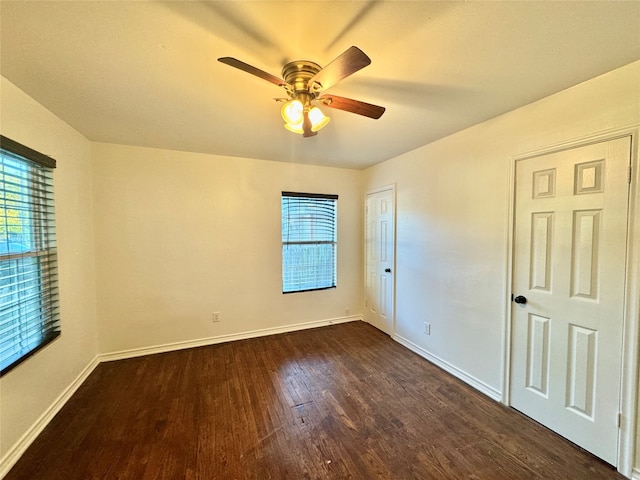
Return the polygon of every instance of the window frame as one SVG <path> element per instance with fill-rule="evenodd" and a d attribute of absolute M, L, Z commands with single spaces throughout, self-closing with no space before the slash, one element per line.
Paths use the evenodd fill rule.
<path fill-rule="evenodd" d="M 12 252 L 8 242 L 7 253 L 0 255 L 0 266 L 8 272 L 16 271 L 13 275 L 22 275 L 25 270 L 38 275 L 32 288 L 37 291 L 36 313 L 30 309 L 28 317 L 21 311 L 17 312 L 18 326 L 22 331 L 36 329 L 40 336 L 34 335 L 35 339 L 29 335 L 22 348 L 0 359 L 0 377 L 5 375 L 56 339 L 61 335 L 57 273 L 57 249 L 55 239 L 55 226 L 53 173 L 56 163 L 54 159 L 4 136 L 0 135 L 0 148 L 4 157 L 5 151 L 11 159 L 21 163 L 27 171 L 24 177 L 27 182 L 33 180 L 33 172 L 37 171 L 38 180 L 49 179 L 35 189 L 32 181 L 25 186 L 26 192 L 19 195 L 28 195 L 29 210 L 26 215 L 29 241 L 29 250 Z M 19 290 L 8 294 L 17 297 L 0 306 L 0 313 L 4 312 L 5 305 L 10 310 L 25 305 L 24 294 Z M 7 219 L 6 181 L 3 172 L 0 180 L 2 199 L 3 218 Z M 9 347 L 12 341 L 17 342 L 18 334 L 7 336 Z M 10 321 L 2 323 L 9 331 L 13 330 Z M 35 193 L 39 207 L 33 209 Z M 4 262 L 16 262 L 9 265 L 3 265 Z M 26 304 L 32 309 L 33 302 Z M 12 287 L 18 285 L 14 279 Z"/>
<path fill-rule="evenodd" d="M 300 192 L 282 191 L 281 202 L 281 216 L 282 262 L 282 294 L 288 294 L 333 289 L 337 288 L 337 254 L 338 204 L 337 206 L 338 195 L 334 194 L 305 193 Z M 332 215 L 333 222 L 332 229 L 332 240 L 285 240 L 284 198 L 304 198 L 310 200 L 329 200 L 333 202 Z M 285 253 L 287 246 L 294 245 L 328 245 L 332 245 L 332 256 L 331 285 L 326 285 L 309 288 L 294 288 L 286 289 L 285 280 L 286 276 Z"/>

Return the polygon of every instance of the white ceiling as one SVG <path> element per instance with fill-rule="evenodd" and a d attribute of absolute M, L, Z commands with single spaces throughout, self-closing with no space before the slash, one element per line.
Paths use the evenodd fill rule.
<path fill-rule="evenodd" d="M 130 1 L 0 1 L 0 73 L 91 140 L 260 159 L 359 168 L 378 163 L 631 62 L 640 58 L 640 1 L 551 2 L 311 1 L 134 2 Z M 302 59 L 325 65 L 353 44 L 372 57 L 372 64 L 330 89 L 330 93 L 384 106 L 388 109 L 379 121 L 325 107 L 332 120 L 316 137 L 304 138 L 284 130 L 276 98 L 285 92 L 273 84 L 218 62 L 217 57 L 233 56 L 279 77 L 285 62 Z"/>

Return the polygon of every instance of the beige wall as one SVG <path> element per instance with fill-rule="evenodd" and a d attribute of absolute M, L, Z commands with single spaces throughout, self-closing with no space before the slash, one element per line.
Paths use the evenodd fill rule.
<path fill-rule="evenodd" d="M 0 379 L 0 460 L 4 457 L 16 443 L 37 421 L 92 361 L 97 354 L 93 219 L 90 150 L 90 142 L 5 79 L 1 77 L 0 90 L 0 130 L 3 135 L 28 146 L 57 160 L 57 167 L 54 174 L 56 219 L 58 246 L 60 302 L 62 336 Z"/>
<path fill-rule="evenodd" d="M 347 308 L 352 315 L 362 312 L 362 204 L 361 175 L 359 171 L 104 144 L 94 144 L 93 149 L 100 352 L 112 352 L 273 328 L 293 324 L 344 317 Z M 282 190 L 338 194 L 338 285 L 336 289 L 283 295 L 281 280 L 281 224 L 280 203 Z M 220 312 L 220 323 L 212 323 L 213 311 Z"/>
<path fill-rule="evenodd" d="M 396 182 L 397 201 L 396 318 L 398 335 L 460 373 L 492 396 L 500 397 L 502 391 L 503 331 L 508 303 L 507 279 L 509 174 L 512 156 L 613 129 L 640 123 L 640 61 L 559 93 L 365 170 L 365 190 Z M 431 336 L 422 334 L 423 321 L 431 322 Z"/>

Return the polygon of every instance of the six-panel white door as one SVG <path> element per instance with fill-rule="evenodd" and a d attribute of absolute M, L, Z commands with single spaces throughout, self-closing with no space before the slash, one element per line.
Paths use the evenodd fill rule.
<path fill-rule="evenodd" d="M 394 306 L 394 276 L 393 272 L 394 264 L 394 195 L 393 189 L 389 189 L 368 194 L 366 198 L 366 213 L 365 254 L 366 258 L 365 283 L 365 320 L 391 336 L 394 329 L 394 320 L 393 316 Z"/>
<path fill-rule="evenodd" d="M 512 406 L 613 465 L 617 464 L 621 358 L 627 226 L 628 172 L 630 161 L 630 138 L 626 137 L 542 156 L 518 161 L 516 167 L 515 241 L 514 246 L 514 295 L 526 298 L 526 303 L 512 303 L 511 402 Z"/>

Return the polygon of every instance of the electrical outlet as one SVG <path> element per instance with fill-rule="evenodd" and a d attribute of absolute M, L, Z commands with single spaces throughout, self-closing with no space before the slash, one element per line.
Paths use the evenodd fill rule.
<path fill-rule="evenodd" d="M 212 321 L 215 323 L 220 322 L 220 312 L 213 312 L 212 317 Z"/>
<path fill-rule="evenodd" d="M 424 322 L 424 326 L 423 333 L 427 335 L 430 335 L 431 333 L 431 324 L 427 322 Z"/>

